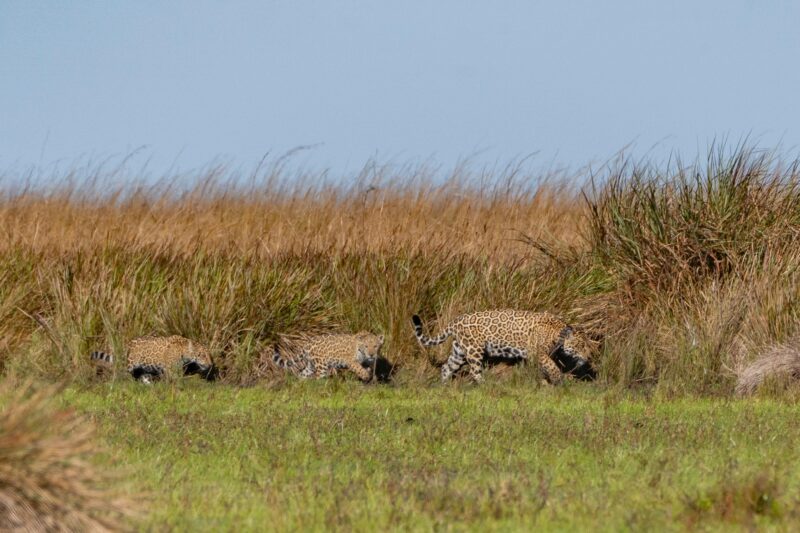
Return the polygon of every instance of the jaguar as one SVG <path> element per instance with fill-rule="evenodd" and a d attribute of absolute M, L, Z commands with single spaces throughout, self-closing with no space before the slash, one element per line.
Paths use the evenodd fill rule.
<path fill-rule="evenodd" d="M 149 384 L 166 376 L 198 374 L 206 380 L 214 380 L 218 375 L 217 369 L 213 364 L 209 351 L 204 345 L 178 335 L 170 336 L 144 336 L 132 339 L 127 346 L 127 369 L 134 379 L 142 383 Z M 113 370 L 115 358 L 112 354 L 101 351 L 91 352 L 91 360 L 95 364 L 98 373 L 104 373 Z"/>
<path fill-rule="evenodd" d="M 428 337 L 423 332 L 423 322 L 417 314 L 411 318 L 416 338 L 424 348 L 444 343 L 449 337 L 453 338 L 451 353 L 441 370 L 441 379 L 445 383 L 466 364 L 472 379 L 477 382 L 483 381 L 482 370 L 484 361 L 489 358 L 502 358 L 514 360 L 536 358 L 545 379 L 552 384 L 560 383 L 564 378 L 570 379 L 593 380 L 597 375 L 591 364 L 591 356 L 597 345 L 584 333 L 574 328 L 558 317 L 550 313 L 508 309 L 475 312 L 459 316 L 447 325 L 438 336 Z"/>
<path fill-rule="evenodd" d="M 373 378 L 373 368 L 380 355 L 380 351 L 384 341 L 384 336 L 364 331 L 354 334 L 326 334 L 311 337 L 299 342 L 291 353 L 285 349 L 283 353 L 276 347 L 274 348 L 273 361 L 278 367 L 288 370 L 303 378 L 323 378 L 334 374 L 338 370 L 346 370 L 355 374 L 365 383 Z"/>

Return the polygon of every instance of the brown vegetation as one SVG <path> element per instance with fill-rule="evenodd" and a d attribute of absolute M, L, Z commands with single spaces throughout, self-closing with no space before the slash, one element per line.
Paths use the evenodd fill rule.
<path fill-rule="evenodd" d="M 103 186 L 103 181 L 117 179 L 120 172 L 94 168 L 71 174 L 67 183 L 47 191 L 34 187 L 5 193 L 0 201 L 0 359 L 6 371 L 75 379 L 89 374 L 85 355 L 97 348 L 119 349 L 128 338 L 148 333 L 181 334 L 211 344 L 226 380 L 251 381 L 263 353 L 281 337 L 322 331 L 367 329 L 387 335 L 386 355 L 410 376 L 436 376 L 414 339 L 407 319 L 416 312 L 441 323 L 469 310 L 508 307 L 553 311 L 605 339 L 600 378 L 624 386 L 656 385 L 670 391 L 709 393 L 734 390 L 737 346 L 758 346 L 780 341 L 794 333 L 800 292 L 798 233 L 800 226 L 800 171 L 762 151 L 712 149 L 706 161 L 662 166 L 619 159 L 590 176 L 533 175 L 517 165 L 495 172 L 472 172 L 466 165 L 447 175 L 425 167 L 368 166 L 346 186 L 331 184 L 324 173 L 290 174 L 283 161 L 244 177 L 217 167 L 194 179 L 196 185 L 184 191 L 167 184 Z"/>
<path fill-rule="evenodd" d="M 53 390 L 32 391 L 24 385 L 17 392 L 5 395 L 6 406 L 0 413 L 0 531 L 98 531 L 119 530 L 123 525 L 122 518 L 130 514 L 133 503 L 108 489 L 110 476 L 92 465 L 92 460 L 98 449 L 92 426 L 89 422 L 69 411 L 56 411 L 47 402 Z"/>
<path fill-rule="evenodd" d="M 786 342 L 769 346 L 760 354 L 757 359 L 737 372 L 738 378 L 735 390 L 737 395 L 745 396 L 752 394 L 763 384 L 767 381 L 795 381 L 800 379 L 800 338 L 794 337 Z"/>

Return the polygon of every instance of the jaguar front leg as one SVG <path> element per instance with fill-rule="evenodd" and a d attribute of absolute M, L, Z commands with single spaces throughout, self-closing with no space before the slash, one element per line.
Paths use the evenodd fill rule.
<path fill-rule="evenodd" d="M 483 359 L 483 354 L 481 349 L 474 347 L 467 348 L 466 361 L 469 366 L 470 375 L 475 383 L 482 383 L 484 380 L 482 375 Z"/>
<path fill-rule="evenodd" d="M 372 380 L 373 375 L 372 366 L 366 367 L 359 363 L 349 364 L 348 363 L 347 368 L 357 375 L 362 382 L 366 383 Z"/>
<path fill-rule="evenodd" d="M 540 369 L 547 382 L 553 385 L 561 383 L 565 376 L 556 363 L 547 355 L 544 355 L 539 358 Z"/>

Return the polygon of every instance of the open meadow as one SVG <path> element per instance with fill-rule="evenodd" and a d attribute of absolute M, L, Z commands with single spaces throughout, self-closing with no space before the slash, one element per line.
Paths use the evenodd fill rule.
<path fill-rule="evenodd" d="M 452 387 L 366 387 L 356 382 L 297 382 L 271 387 L 237 388 L 204 384 L 198 380 L 144 390 L 131 380 L 113 386 L 66 390 L 58 399 L 94 419 L 117 468 L 128 472 L 135 487 L 152 493 L 142 525 L 146 529 L 321 531 L 440 530 L 514 531 L 579 529 L 596 531 L 709 529 L 730 530 L 731 526 L 788 528 L 800 519 L 800 425 L 796 424 L 800 407 L 770 400 L 732 401 L 708 398 L 661 401 L 642 396 L 614 393 L 594 385 L 551 388 L 532 386 L 532 376 L 524 374 L 479 388 L 458 384 Z"/>
<path fill-rule="evenodd" d="M 321 173 L 294 171 L 283 158 L 246 172 L 214 167 L 180 178 L 195 185 L 181 190 L 168 179 L 136 187 L 123 163 L 77 167 L 49 180 L 63 184 L 46 190 L 9 175 L 0 195 L 0 510 L 73 524 L 72 529 L 219 530 L 650 530 L 790 528 L 800 519 L 800 463 L 797 450 L 800 361 L 800 166 L 769 152 L 722 145 L 697 162 L 656 164 L 620 158 L 581 173 L 530 174 L 523 163 L 489 170 L 370 164 L 344 187 Z M 511 308 L 555 312 L 599 341 L 596 382 L 543 386 L 536 364 L 490 367 L 481 386 L 461 377 L 447 386 L 437 382 L 449 346 L 423 351 L 413 335 L 409 317 L 418 312 L 432 332 L 466 311 Z M 304 334 L 360 330 L 383 334 L 390 382 L 364 384 L 342 377 L 302 382 L 271 365 L 272 345 Z M 112 375 L 97 376 L 88 356 L 95 349 L 123 355 L 127 340 L 146 334 L 180 334 L 208 345 L 221 378 L 211 384 L 192 377 L 145 386 L 131 380 L 120 357 Z M 746 373 L 746 366 L 763 356 L 762 373 Z"/>

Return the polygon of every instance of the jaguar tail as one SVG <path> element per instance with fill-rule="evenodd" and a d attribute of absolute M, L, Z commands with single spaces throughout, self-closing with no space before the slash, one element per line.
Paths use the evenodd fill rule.
<path fill-rule="evenodd" d="M 97 376 L 102 375 L 113 370 L 114 362 L 114 355 L 100 351 L 94 351 L 90 353 L 90 358 L 95 367 Z"/>
<path fill-rule="evenodd" d="M 450 329 L 446 328 L 442 333 L 435 337 L 429 337 L 423 334 L 423 323 L 418 315 L 413 315 L 411 319 L 416 337 L 423 347 L 435 346 L 443 343 L 452 333 Z"/>
<path fill-rule="evenodd" d="M 105 352 L 99 351 L 93 351 L 90 356 L 92 362 L 99 366 L 109 366 L 113 365 L 114 361 L 114 356 Z"/>

